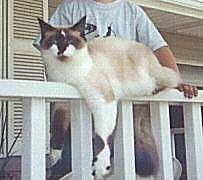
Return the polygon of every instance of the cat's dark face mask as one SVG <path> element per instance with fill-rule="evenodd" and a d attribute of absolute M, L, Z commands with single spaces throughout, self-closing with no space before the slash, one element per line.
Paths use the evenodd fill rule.
<path fill-rule="evenodd" d="M 69 34 L 62 30 L 58 31 L 57 30 L 56 36 L 54 38 L 53 44 L 55 44 L 56 45 L 58 49 L 58 53 L 56 53 L 60 56 L 63 55 L 64 51 L 71 45 L 75 46 L 74 39 L 70 36 L 67 35 Z"/>

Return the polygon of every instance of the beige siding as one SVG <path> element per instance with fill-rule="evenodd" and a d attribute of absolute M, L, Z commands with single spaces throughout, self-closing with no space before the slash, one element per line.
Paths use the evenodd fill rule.
<path fill-rule="evenodd" d="M 181 74 L 183 78 L 184 79 L 186 80 L 184 81 L 194 85 L 201 87 L 202 90 L 203 86 L 203 67 L 196 66 L 186 65 L 179 65 L 179 67 Z"/>
<path fill-rule="evenodd" d="M 177 60 L 179 64 L 184 64 L 198 66 L 203 66 L 203 58 L 202 60 L 203 54 L 202 48 L 203 46 L 203 38 L 188 36 L 171 33 L 163 33 L 163 35 L 168 42 L 170 47 L 174 53 L 178 60 Z"/>

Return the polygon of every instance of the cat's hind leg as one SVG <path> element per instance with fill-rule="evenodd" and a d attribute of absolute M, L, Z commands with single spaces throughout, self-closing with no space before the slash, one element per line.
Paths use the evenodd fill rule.
<path fill-rule="evenodd" d="M 98 153 L 94 159 L 93 166 L 93 173 L 92 173 L 96 178 L 97 179 L 103 179 L 104 176 L 110 173 L 111 168 L 110 155 L 110 150 L 108 142 L 109 137 L 111 136 L 114 130 L 116 125 L 117 109 L 117 101 L 111 101 L 113 102 L 108 102 L 92 103 L 91 106 L 94 118 L 94 126 L 95 132 L 101 139 L 103 143 L 103 149 L 99 152 Z"/>

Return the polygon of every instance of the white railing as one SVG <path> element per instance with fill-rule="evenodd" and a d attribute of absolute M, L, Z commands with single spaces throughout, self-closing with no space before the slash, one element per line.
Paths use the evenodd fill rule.
<path fill-rule="evenodd" d="M 46 122 L 46 103 L 59 100 L 72 100 L 71 108 L 72 154 L 72 172 L 71 179 L 76 180 L 89 180 L 93 179 L 90 172 L 92 155 L 92 132 L 91 115 L 84 102 L 75 88 L 64 84 L 47 82 L 20 81 L 14 80 L 0 80 L 0 98 L 12 101 L 17 98 L 23 99 L 24 105 L 23 142 L 22 169 L 22 180 L 45 180 L 45 168 Z M 175 90 L 170 90 L 151 97 L 142 97 L 131 99 L 123 99 L 119 104 L 119 114 L 118 125 L 115 142 L 115 153 L 114 157 L 115 165 L 113 179 L 120 180 L 130 180 L 137 179 L 134 170 L 134 147 L 133 126 L 132 105 L 133 101 L 140 102 L 150 103 L 151 121 L 160 157 L 160 170 L 156 177 L 151 179 L 164 180 L 173 180 L 173 175 L 170 126 L 169 119 L 169 103 L 179 103 L 183 104 L 184 110 L 184 119 L 186 148 L 187 164 L 187 172 L 189 180 L 201 180 L 203 176 L 202 166 L 203 168 L 203 139 L 202 130 L 201 107 L 201 103 L 203 103 L 203 92 L 199 91 L 199 96 L 190 100 L 184 98 L 183 95 Z"/>

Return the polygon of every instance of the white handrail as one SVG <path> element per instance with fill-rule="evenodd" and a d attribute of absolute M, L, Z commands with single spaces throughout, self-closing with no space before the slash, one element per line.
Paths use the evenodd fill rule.
<path fill-rule="evenodd" d="M 88 180 L 93 178 L 90 173 L 91 165 L 92 146 L 91 127 L 91 115 L 83 100 L 77 90 L 71 86 L 60 83 L 16 80 L 0 80 L 0 99 L 12 100 L 16 98 L 23 100 L 24 104 L 23 146 L 22 169 L 22 180 L 45 180 L 45 151 L 46 137 L 45 139 L 46 123 L 45 102 L 60 100 L 73 100 L 74 104 L 72 111 L 71 119 L 72 123 L 72 142 L 73 180 Z M 150 102 L 152 127 L 160 156 L 160 171 L 154 179 L 161 180 L 170 180 L 173 176 L 170 130 L 168 108 L 170 102 L 182 103 L 184 106 L 186 146 L 188 171 L 189 178 L 200 180 L 203 176 L 201 169 L 203 166 L 203 139 L 201 121 L 201 111 L 200 107 L 203 102 L 203 91 L 199 91 L 198 97 L 191 99 L 184 98 L 183 94 L 175 90 L 168 90 L 160 93 L 154 96 L 126 98 L 121 101 L 119 111 L 119 124 L 115 141 L 116 145 L 115 154 L 115 180 L 123 180 L 136 179 L 134 172 L 134 152 L 133 148 L 134 140 L 132 124 L 132 101 Z"/>
<path fill-rule="evenodd" d="M 38 81 L 20 80 L 16 80 L 8 79 L 10 80 L 2 79 L 0 81 L 0 98 L 14 98 L 33 97 L 46 98 L 47 100 L 51 100 L 52 98 L 52 101 L 59 99 L 80 99 L 82 98 L 77 90 L 73 87 L 69 85 L 62 83 L 50 82 Z M 147 102 L 151 101 L 156 102 L 162 101 L 163 102 L 178 102 L 176 103 L 182 102 L 180 103 L 187 102 L 185 103 L 196 102 L 203 103 L 203 91 L 199 91 L 199 95 L 196 97 L 192 99 L 188 99 L 184 97 L 182 93 L 174 89 L 175 90 L 167 90 L 159 93 L 159 94 L 152 96 L 139 97 L 125 98 L 122 100 L 139 101 L 143 101 Z"/>

